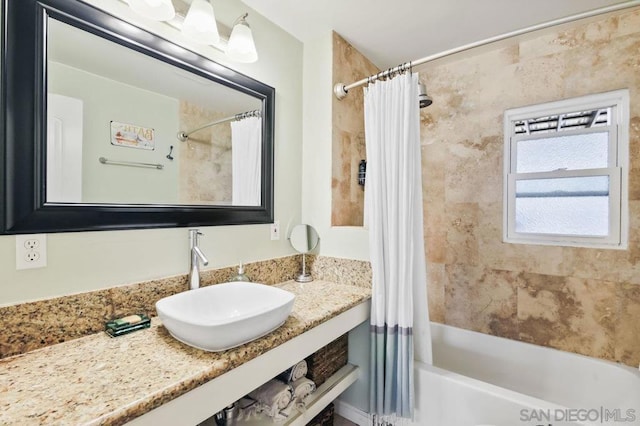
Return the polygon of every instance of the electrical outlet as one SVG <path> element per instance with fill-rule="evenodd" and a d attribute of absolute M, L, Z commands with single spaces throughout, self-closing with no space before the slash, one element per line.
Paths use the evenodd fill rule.
<path fill-rule="evenodd" d="M 37 238 L 28 238 L 24 243 L 24 247 L 28 250 L 36 250 L 40 245 L 40 240 Z"/>
<path fill-rule="evenodd" d="M 40 253 L 34 250 L 28 250 L 25 255 L 24 258 L 27 263 L 32 263 L 37 262 L 40 258 Z"/>
<path fill-rule="evenodd" d="M 47 263 L 46 248 L 46 234 L 31 234 L 27 235 L 16 235 L 16 270 L 26 269 L 39 268 L 46 267 Z"/>
<path fill-rule="evenodd" d="M 280 225 L 278 220 L 276 220 L 272 225 L 271 223 L 270 232 L 271 240 L 279 240 L 280 238 Z"/>

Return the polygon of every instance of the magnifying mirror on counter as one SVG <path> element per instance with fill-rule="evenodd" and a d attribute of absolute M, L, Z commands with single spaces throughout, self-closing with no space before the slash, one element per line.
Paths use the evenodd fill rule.
<path fill-rule="evenodd" d="M 318 233 L 312 226 L 305 224 L 301 224 L 295 226 L 291 232 L 289 239 L 292 247 L 298 252 L 302 254 L 302 272 L 294 279 L 298 282 L 309 282 L 313 281 L 313 277 L 306 271 L 306 255 L 315 249 L 318 245 L 320 239 Z"/>

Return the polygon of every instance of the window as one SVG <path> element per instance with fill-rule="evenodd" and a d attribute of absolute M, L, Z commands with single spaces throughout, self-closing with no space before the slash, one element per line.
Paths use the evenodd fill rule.
<path fill-rule="evenodd" d="M 504 113 L 504 242 L 514 243 L 539 244 L 625 249 L 627 245 L 628 223 L 628 151 L 629 95 L 627 89 L 509 110 Z"/>

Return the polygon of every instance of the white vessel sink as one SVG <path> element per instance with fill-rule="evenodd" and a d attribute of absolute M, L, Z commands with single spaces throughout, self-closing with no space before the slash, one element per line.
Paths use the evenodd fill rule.
<path fill-rule="evenodd" d="M 295 294 L 278 288 L 256 283 L 234 282 L 214 285 L 180 293 L 159 300 L 156 304 L 156 309 L 163 324 L 174 338 L 188 345 L 207 351 L 223 351 L 249 342 L 267 334 L 283 324 L 292 310 Z"/>

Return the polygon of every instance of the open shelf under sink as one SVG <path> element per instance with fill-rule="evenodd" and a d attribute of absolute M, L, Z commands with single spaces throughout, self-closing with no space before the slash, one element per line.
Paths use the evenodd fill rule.
<path fill-rule="evenodd" d="M 347 364 L 331 376 L 306 399 L 307 408 L 305 412 L 296 412 L 291 418 L 284 422 L 276 422 L 271 418 L 263 414 L 258 415 L 246 420 L 236 420 L 233 426 L 264 426 L 276 424 L 286 426 L 304 426 L 308 423 L 352 384 L 356 381 L 359 375 L 359 367 L 351 364 Z M 213 417 L 200 424 L 200 426 L 217 426 Z"/>

